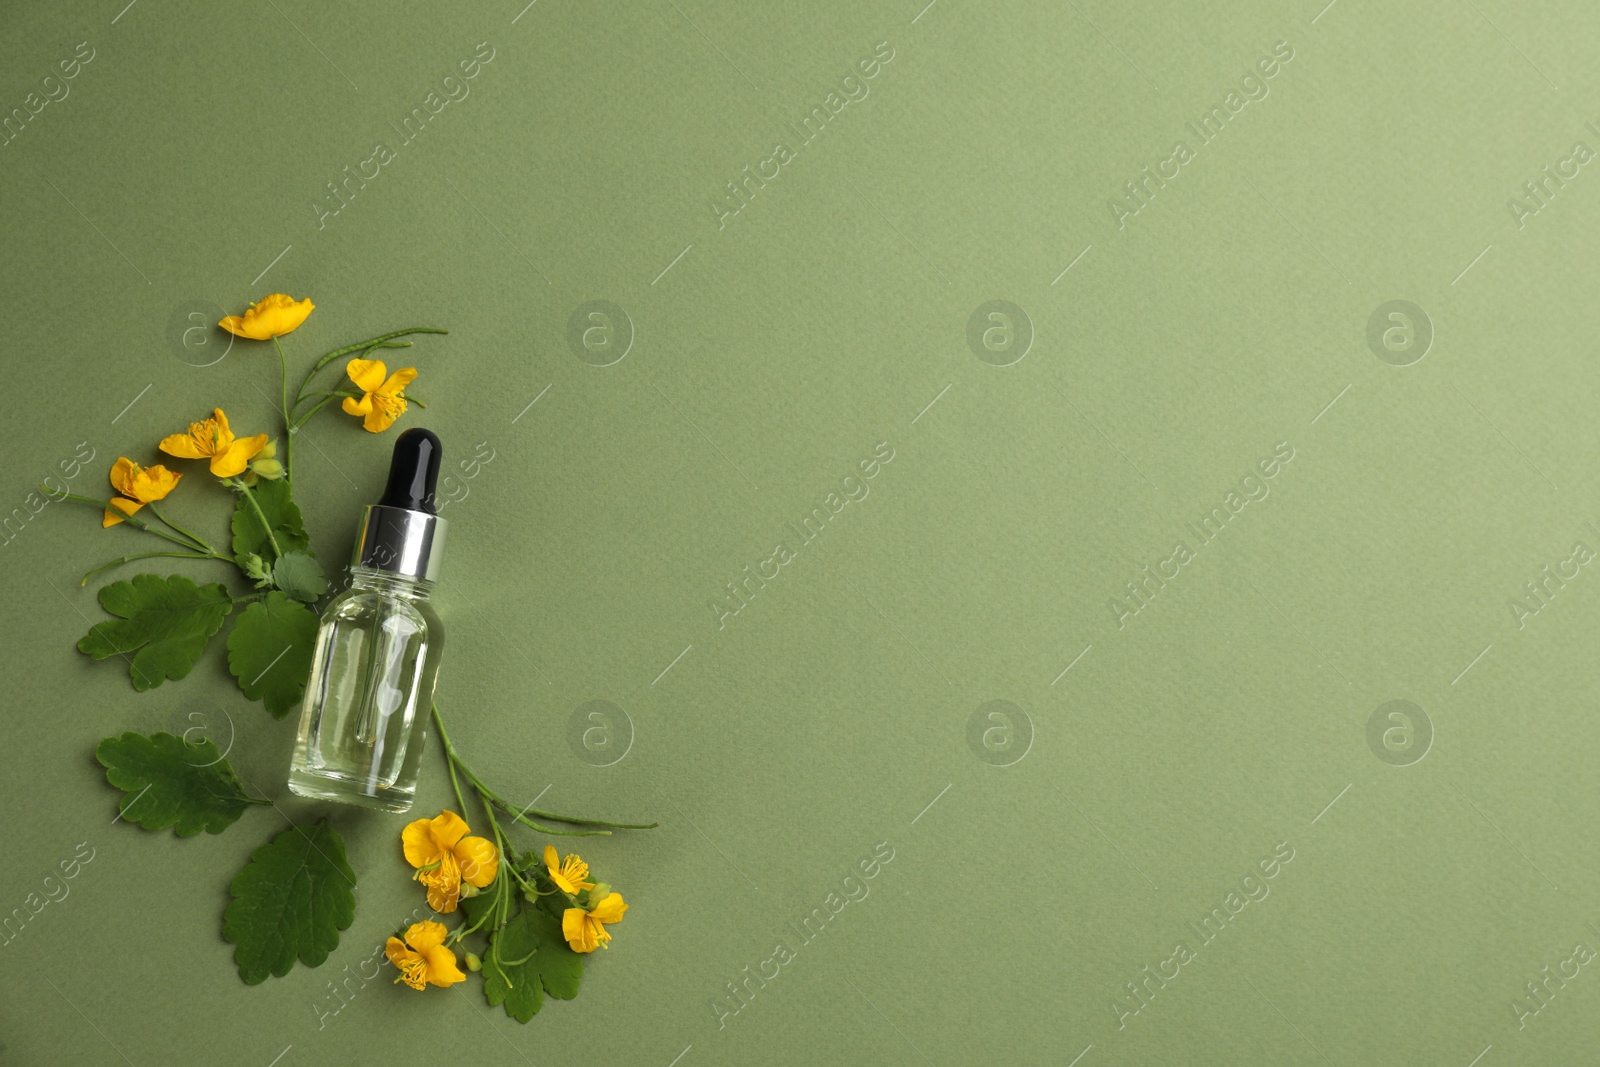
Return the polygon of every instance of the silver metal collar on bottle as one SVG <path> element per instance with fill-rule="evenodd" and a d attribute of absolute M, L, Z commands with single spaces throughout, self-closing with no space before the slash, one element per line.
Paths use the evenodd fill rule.
<path fill-rule="evenodd" d="M 353 558 L 354 564 L 431 582 L 438 580 L 448 522 L 436 515 L 374 503 L 364 509 Z"/>

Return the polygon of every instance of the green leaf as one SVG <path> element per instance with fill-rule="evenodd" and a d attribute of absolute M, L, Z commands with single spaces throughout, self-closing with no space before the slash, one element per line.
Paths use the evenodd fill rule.
<path fill-rule="evenodd" d="M 163 731 L 147 736 L 129 732 L 101 740 L 95 751 L 96 759 L 107 768 L 107 781 L 125 793 L 118 804 L 122 817 L 152 831 L 174 826 L 178 837 L 188 837 L 203 831 L 216 835 L 234 823 L 248 806 L 261 802 L 246 796 L 234 771 L 210 738 L 194 744 Z"/>
<path fill-rule="evenodd" d="M 269 975 L 281 977 L 289 972 L 297 958 L 311 968 L 321 965 L 339 942 L 339 931 L 349 928 L 355 916 L 355 874 L 347 862 L 343 840 L 323 819 L 310 827 L 292 827 L 256 850 L 230 886 L 232 898 L 224 914 L 224 939 L 237 945 L 234 958 L 241 978 L 248 984 L 259 984 Z"/>
<path fill-rule="evenodd" d="M 583 956 L 571 950 L 562 935 L 560 920 L 542 911 L 525 907 L 493 936 L 482 969 L 486 999 L 491 1006 L 504 1004 L 506 1014 L 525 1024 L 541 1009 L 544 993 L 559 999 L 572 999 L 577 995 L 583 971 Z"/>
<path fill-rule="evenodd" d="M 248 699 L 263 701 L 268 712 L 276 718 L 283 718 L 301 701 L 310 671 L 319 619 L 306 606 L 279 591 L 272 591 L 262 600 L 250 605 L 234 623 L 227 640 L 229 668 Z"/>
<path fill-rule="evenodd" d="M 186 676 L 232 609 L 232 601 L 225 587 L 218 583 L 199 586 L 186 577 L 144 574 L 102 587 L 98 599 L 107 612 L 119 618 L 95 624 L 77 644 L 78 650 L 98 660 L 131 654 L 130 671 L 136 690 L 143 691 Z"/>
<path fill-rule="evenodd" d="M 311 556 L 303 552 L 285 549 L 284 555 L 278 559 L 273 568 L 272 576 L 276 585 L 295 600 L 312 603 L 321 598 L 329 590 L 329 583 L 320 564 Z"/>
<path fill-rule="evenodd" d="M 526 878 L 534 882 L 538 888 L 540 895 L 523 897 L 528 906 L 541 908 L 559 922 L 567 908 L 573 906 L 573 900 L 550 880 L 540 854 L 530 849 L 524 856 L 521 866 Z"/>
<path fill-rule="evenodd" d="M 272 584 L 272 577 L 261 557 L 252 553 L 236 561 L 243 572 L 245 577 L 255 582 L 258 588 Z"/>
<path fill-rule="evenodd" d="M 270 524 L 279 547 L 284 553 L 307 550 L 309 543 L 300 510 L 292 498 L 288 479 L 260 480 L 250 491 Z M 270 558 L 272 550 L 265 528 L 245 495 L 241 491 L 237 497 L 232 523 L 234 556 L 242 569 L 251 554 Z"/>

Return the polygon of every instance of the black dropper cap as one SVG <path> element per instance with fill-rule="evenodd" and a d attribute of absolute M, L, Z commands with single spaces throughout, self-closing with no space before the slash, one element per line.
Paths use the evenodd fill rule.
<path fill-rule="evenodd" d="M 436 515 L 435 498 L 436 486 L 442 458 L 442 445 L 437 435 L 423 428 L 410 428 L 401 433 L 395 441 L 387 484 L 378 505 Z"/>

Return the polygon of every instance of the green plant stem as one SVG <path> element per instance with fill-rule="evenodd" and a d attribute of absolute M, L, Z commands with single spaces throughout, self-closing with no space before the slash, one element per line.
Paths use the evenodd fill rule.
<path fill-rule="evenodd" d="M 502 870 L 508 869 L 512 872 L 513 879 L 519 886 L 526 887 L 526 881 L 522 873 L 513 861 L 514 857 L 508 852 L 507 843 L 503 832 L 488 803 L 484 801 L 484 807 L 489 819 L 496 841 L 496 846 L 500 853 Z"/>
<path fill-rule="evenodd" d="M 447 757 L 447 766 L 449 771 L 452 788 L 457 801 L 458 809 L 464 814 L 466 810 L 466 806 L 460 785 L 454 761 Z"/>
<path fill-rule="evenodd" d="M 153 502 L 147 505 L 151 513 L 155 515 L 157 519 L 174 531 L 188 538 L 195 543 L 196 547 L 214 556 L 216 552 L 215 548 L 198 536 L 168 519 L 157 508 Z"/>
<path fill-rule="evenodd" d="M 480 784 L 475 782 L 481 792 L 486 795 L 488 802 L 512 816 L 513 820 L 539 832 L 557 836 L 611 836 L 611 829 L 562 830 L 544 826 L 528 818 L 519 810 L 514 808 L 504 799 Z M 575 824 L 584 825 L 586 820 L 572 820 Z M 627 827 L 630 828 L 654 828 L 650 826 Z"/>
<path fill-rule="evenodd" d="M 394 338 L 420 333 L 447 334 L 448 330 L 426 327 L 412 327 L 383 335 L 329 352 L 320 358 L 307 373 L 296 394 L 294 406 L 297 408 L 306 388 L 315 374 L 335 359 L 365 350 L 369 352 L 376 348 L 392 348 L 411 347 L 411 342 L 393 342 Z"/>
<path fill-rule="evenodd" d="M 236 488 L 248 501 L 255 512 L 265 531 L 269 543 L 273 551 L 275 560 L 284 555 L 273 533 L 271 524 L 260 507 L 253 493 L 240 477 L 236 477 L 228 480 L 229 484 Z"/>
<path fill-rule="evenodd" d="M 659 827 L 659 821 L 646 824 L 633 824 L 602 820 L 568 816 L 532 807 L 518 809 L 518 810 L 532 813 L 551 820 L 577 825 L 584 825 L 606 827 L 616 829 L 653 829 Z M 509 810 L 509 807 L 504 800 L 497 796 L 493 799 Z"/>
<path fill-rule="evenodd" d="M 164 557 L 190 559 L 209 559 L 214 558 L 225 559 L 214 554 L 167 552 L 152 552 L 120 557 L 100 567 L 85 573 L 80 582 L 80 586 L 86 585 L 88 580 L 95 575 L 124 564 L 139 560 L 157 557 Z"/>
<path fill-rule="evenodd" d="M 542 833 L 560 836 L 609 836 L 609 830 L 590 830 L 568 831 L 549 828 L 532 821 L 482 781 L 463 760 L 451 741 L 436 702 L 432 706 L 432 716 L 449 763 L 460 770 L 486 803 L 513 815 L 514 819 Z M 628 824 L 550 813 L 528 807 L 522 811 L 537 811 L 544 817 L 581 826 L 601 826 L 619 829 L 653 829 L 660 824 Z"/>
<path fill-rule="evenodd" d="M 62 494 L 51 494 L 52 499 L 78 501 L 92 506 L 103 511 L 111 511 L 122 516 L 123 522 L 134 528 L 162 538 L 187 550 L 194 550 L 197 545 L 156 528 L 130 515 L 126 515 L 110 507 L 109 501 L 99 500 L 71 492 Z M 208 558 L 231 559 L 212 551 Z"/>
<path fill-rule="evenodd" d="M 427 327 L 411 327 L 382 335 L 332 351 L 320 358 L 313 369 L 313 373 L 334 360 L 364 349 L 383 347 L 401 347 L 387 344 L 394 338 L 420 333 L 448 335 L 449 330 Z"/>
<path fill-rule="evenodd" d="M 340 397 L 349 397 L 357 395 L 350 392 L 333 391 L 326 393 L 316 393 L 302 399 L 310 399 L 318 396 L 325 397 L 310 409 L 293 424 L 290 429 L 291 438 L 312 417 L 329 403 Z"/>
<path fill-rule="evenodd" d="M 285 429 L 285 439 L 284 477 L 292 483 L 293 463 L 294 423 L 288 401 L 287 386 L 287 359 L 278 337 L 274 335 L 272 339 L 279 358 L 280 368 L 280 388 L 281 408 Z"/>

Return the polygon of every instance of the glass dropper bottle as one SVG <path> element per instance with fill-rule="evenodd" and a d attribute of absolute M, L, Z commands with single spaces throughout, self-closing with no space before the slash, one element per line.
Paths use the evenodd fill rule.
<path fill-rule="evenodd" d="M 364 509 L 350 571 L 350 586 L 331 601 L 323 611 L 312 658 L 288 785 L 299 796 L 349 803 L 399 813 L 409 810 L 413 801 L 443 642 L 442 629 L 429 597 L 439 576 L 447 523 L 435 513 L 434 495 L 443 450 L 436 434 L 415 427 L 400 434 L 395 443 L 387 486 L 380 501 Z"/>

